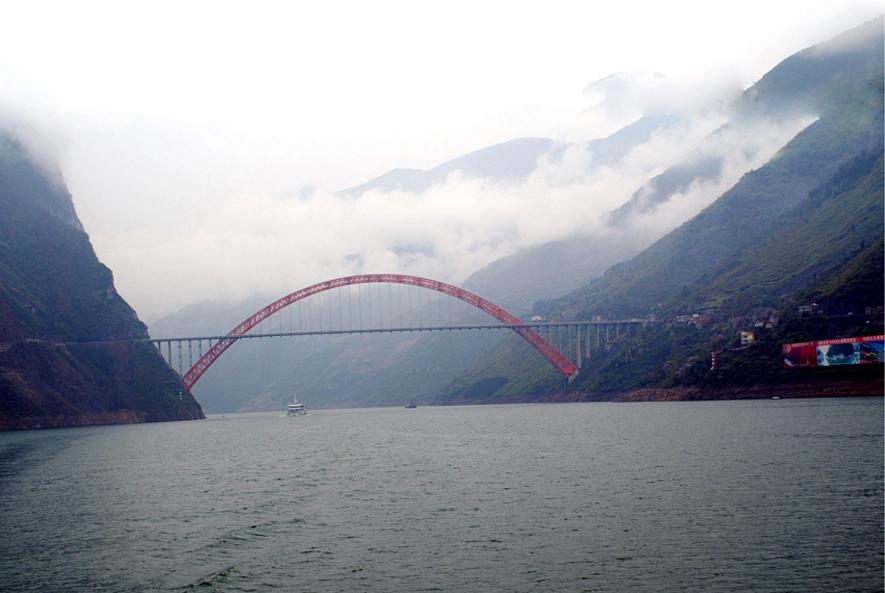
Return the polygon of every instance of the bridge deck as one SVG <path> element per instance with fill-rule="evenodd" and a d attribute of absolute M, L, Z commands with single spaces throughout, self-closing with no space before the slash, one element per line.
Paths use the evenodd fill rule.
<path fill-rule="evenodd" d="M 383 333 L 396 333 L 430 331 L 474 330 L 497 329 L 509 329 L 528 328 L 535 329 L 564 327 L 611 326 L 630 324 L 644 325 L 650 322 L 646 320 L 629 319 L 631 320 L 551 322 L 520 324 L 482 324 L 438 326 L 391 327 L 387 328 L 326 330 L 254 333 L 249 333 L 236 336 L 229 335 L 219 335 L 142 339 L 137 341 L 156 343 L 165 342 L 214 341 L 222 339 L 245 339 L 277 337 L 356 334 Z"/>

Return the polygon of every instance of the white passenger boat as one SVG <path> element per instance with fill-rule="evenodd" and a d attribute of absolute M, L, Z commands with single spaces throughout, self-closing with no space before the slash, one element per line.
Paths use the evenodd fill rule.
<path fill-rule="evenodd" d="M 306 415 L 307 411 L 303 403 L 297 402 L 297 398 L 293 393 L 293 401 L 288 404 L 287 412 L 287 416 L 297 416 Z"/>

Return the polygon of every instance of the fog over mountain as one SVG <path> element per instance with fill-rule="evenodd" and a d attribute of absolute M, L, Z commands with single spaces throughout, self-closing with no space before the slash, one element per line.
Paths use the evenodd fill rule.
<path fill-rule="evenodd" d="M 595 269 L 575 274 L 572 282 L 578 286 L 609 265 L 629 257 L 703 208 L 751 169 L 759 166 L 814 119 L 805 113 L 781 120 L 761 119 L 741 127 L 724 129 L 731 95 L 714 105 L 679 114 L 643 116 L 605 138 L 569 144 L 547 139 L 520 139 L 472 153 L 427 171 L 396 170 L 359 186 L 335 194 L 314 190 L 284 201 L 260 194 L 205 214 L 205 232 L 171 242 L 144 242 L 141 248 L 157 255 L 175 249 L 200 262 L 201 276 L 223 278 L 225 269 L 238 269 L 238 285 L 252 288 L 242 297 L 291 277 L 306 275 L 320 262 L 339 276 L 391 270 L 459 283 L 491 263 L 539 246 L 592 235 L 604 239 L 607 256 L 598 260 Z M 715 158 L 715 174 L 690 180 L 674 198 L 652 211 L 640 209 L 626 223 L 612 224 L 610 213 L 642 193 L 649 182 L 673 167 L 685 167 Z M 497 287 L 468 282 L 482 295 L 526 308 L 534 299 L 561 294 L 573 285 L 555 286 L 554 292 L 532 292 L 517 300 L 506 296 L 517 291 L 515 286 Z M 184 290 L 211 296 L 216 288 L 196 278 L 183 285 Z M 281 271 L 278 261 L 260 257 L 268 247 L 279 253 L 296 253 Z M 326 232 L 319 236 L 295 232 L 306 221 L 321 221 Z M 241 248 L 222 260 L 211 256 L 234 243 Z M 130 240 L 137 244 L 145 238 L 134 234 Z M 219 235 L 212 228 L 228 229 Z M 289 283 L 289 292 L 299 287 Z"/>
<path fill-rule="evenodd" d="M 583 143 L 563 143 L 548 139 L 524 138 L 483 149 L 427 170 L 396 170 L 336 194 L 354 204 L 397 205 L 399 219 L 430 203 L 444 205 L 445 216 L 430 228 L 415 219 L 408 227 L 421 229 L 419 241 L 406 238 L 387 228 L 388 243 L 378 240 L 379 255 L 396 268 L 436 269 L 444 277 L 462 279 L 469 267 L 489 262 L 466 280 L 465 286 L 510 307 L 525 311 L 537 299 L 555 297 L 583 285 L 611 265 L 631 257 L 711 203 L 748 172 L 763 165 L 794 136 L 811 124 L 840 81 L 859 77 L 869 65 L 867 38 L 876 34 L 879 27 L 873 23 L 791 57 L 743 93 L 724 80 L 699 88 L 687 88 L 659 73 L 618 72 L 586 86 L 585 96 L 596 103 L 587 110 L 610 119 L 641 111 L 644 115 L 607 137 Z M 364 254 L 346 260 L 352 273 L 373 269 L 373 260 Z M 482 231 L 476 221 L 496 220 Z"/>
<path fill-rule="evenodd" d="M 465 286 L 505 305 L 526 311 L 534 300 L 557 296 L 588 281 L 608 267 L 633 255 L 707 206 L 751 169 L 761 166 L 815 118 L 809 110 L 796 110 L 775 116 L 756 110 L 745 114 L 736 109 L 740 96 L 731 86 L 719 89 L 720 95 L 705 94 L 706 102 L 675 100 L 682 95 L 664 75 L 645 76 L 622 72 L 588 86 L 602 96 L 611 87 L 615 98 L 627 105 L 640 105 L 650 112 L 607 137 L 570 145 L 552 140 L 524 138 L 484 149 L 425 171 L 399 169 L 335 195 L 344 200 L 340 210 L 353 207 L 399 221 L 410 216 L 408 231 L 418 231 L 411 237 L 373 217 L 371 228 L 380 230 L 374 252 L 343 260 L 350 265 L 349 274 L 383 268 L 433 270 L 443 278 L 465 279 L 472 271 L 490 265 L 470 278 Z M 544 260 L 528 278 L 522 273 L 504 273 L 515 263 L 514 259 Z M 605 98 L 592 109 L 610 109 L 612 98 Z M 436 205 L 441 211 L 427 221 L 421 217 Z M 329 200 L 314 193 L 309 200 Z M 538 255 L 528 253 L 535 248 L 542 249 Z"/>
<path fill-rule="evenodd" d="M 538 299 L 554 297 L 582 286 L 614 264 L 632 257 L 661 236 L 698 212 L 731 187 L 746 173 L 769 161 L 774 155 L 773 147 L 778 148 L 814 121 L 852 82 L 870 79 L 881 66 L 882 19 L 880 18 L 789 57 L 739 96 L 716 102 L 724 119 L 722 125 L 707 136 L 677 162 L 643 183 L 623 205 L 601 215 L 596 225 L 590 224 L 571 235 L 494 262 L 468 279 L 464 285 L 521 310 Z M 619 99 L 627 105 L 636 103 L 625 90 L 635 80 L 667 85 L 663 76 L 643 77 L 630 73 L 611 77 L 587 87 L 604 95 L 605 83 L 614 84 Z M 693 107 L 688 113 L 710 113 L 695 101 L 686 103 Z M 646 103 L 642 105 L 653 112 L 662 106 Z"/>

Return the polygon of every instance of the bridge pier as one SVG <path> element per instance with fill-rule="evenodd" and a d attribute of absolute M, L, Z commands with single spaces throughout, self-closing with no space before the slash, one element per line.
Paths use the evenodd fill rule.
<path fill-rule="evenodd" d="M 579 371 L 582 367 L 582 362 L 581 333 L 581 329 L 578 325 L 576 335 L 576 366 Z"/>
<path fill-rule="evenodd" d="M 589 361 L 591 354 L 591 341 L 590 328 L 589 324 L 586 328 L 586 338 L 585 342 L 586 346 L 586 359 Z"/>

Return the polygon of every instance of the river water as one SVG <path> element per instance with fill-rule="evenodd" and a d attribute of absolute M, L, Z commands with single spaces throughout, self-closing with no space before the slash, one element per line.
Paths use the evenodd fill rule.
<path fill-rule="evenodd" d="M 190 422 L 0 433 L 0 591 L 198 591 L 410 592 L 647 591 L 784 592 L 883 591 L 883 399 L 862 398 L 639 404 L 572 404 L 319 411 L 297 419 L 274 415 L 235 415 Z"/>

